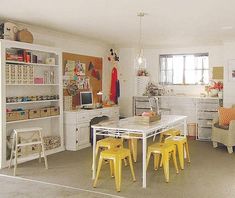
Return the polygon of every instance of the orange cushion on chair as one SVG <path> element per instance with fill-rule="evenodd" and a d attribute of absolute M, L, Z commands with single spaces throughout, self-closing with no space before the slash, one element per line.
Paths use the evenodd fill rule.
<path fill-rule="evenodd" d="M 219 115 L 219 125 L 229 125 L 229 124 L 231 120 L 235 120 L 235 108 L 228 108 L 220 107 L 218 111 Z"/>

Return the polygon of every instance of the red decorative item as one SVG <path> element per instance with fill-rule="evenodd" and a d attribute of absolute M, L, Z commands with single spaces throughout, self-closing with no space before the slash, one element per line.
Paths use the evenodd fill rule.
<path fill-rule="evenodd" d="M 116 103 L 117 97 L 116 98 L 117 94 L 117 88 L 116 90 L 117 83 L 116 83 L 118 79 L 117 76 L 117 70 L 115 66 L 112 70 L 111 81 L 110 97 L 110 100 Z"/>
<path fill-rule="evenodd" d="M 94 68 L 91 73 L 91 74 L 95 79 L 96 77 L 96 70 Z"/>
<path fill-rule="evenodd" d="M 213 83 L 210 87 L 209 85 L 209 90 L 214 89 L 218 89 L 219 91 L 223 90 L 223 82 L 219 81 L 220 82 L 214 82 L 213 80 Z"/>

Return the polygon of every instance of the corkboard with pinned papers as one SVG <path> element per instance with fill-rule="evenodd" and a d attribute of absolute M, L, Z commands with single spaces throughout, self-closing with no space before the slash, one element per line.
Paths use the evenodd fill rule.
<path fill-rule="evenodd" d="M 63 60 L 63 85 L 64 89 L 63 90 L 64 96 L 72 96 L 72 104 L 73 108 L 80 105 L 80 100 L 79 96 L 81 91 L 86 91 L 91 90 L 93 93 L 93 101 L 95 104 L 98 100 L 97 93 L 102 90 L 102 74 L 103 64 L 102 59 L 101 57 L 97 57 L 82 55 L 63 52 L 62 56 Z"/>

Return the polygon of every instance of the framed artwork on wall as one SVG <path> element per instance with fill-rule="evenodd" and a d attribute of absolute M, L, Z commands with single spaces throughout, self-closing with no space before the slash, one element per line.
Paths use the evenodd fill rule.
<path fill-rule="evenodd" d="M 230 60 L 228 66 L 228 80 L 231 81 L 235 81 L 235 60 Z"/>

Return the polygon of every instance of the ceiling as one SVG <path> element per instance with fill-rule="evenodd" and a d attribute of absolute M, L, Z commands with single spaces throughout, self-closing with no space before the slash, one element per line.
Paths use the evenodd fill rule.
<path fill-rule="evenodd" d="M 136 12 L 145 11 L 148 15 L 143 18 L 143 43 L 147 46 L 174 46 L 219 44 L 224 41 L 235 40 L 235 0 L 229 0 L 224 1 L 220 0 L 123 0 L 52 0 L 45 1 L 41 0 L 0 0 L 0 18 L 13 20 L 57 30 L 95 39 L 111 44 L 122 46 L 136 46 L 138 42 L 139 19 Z"/>

